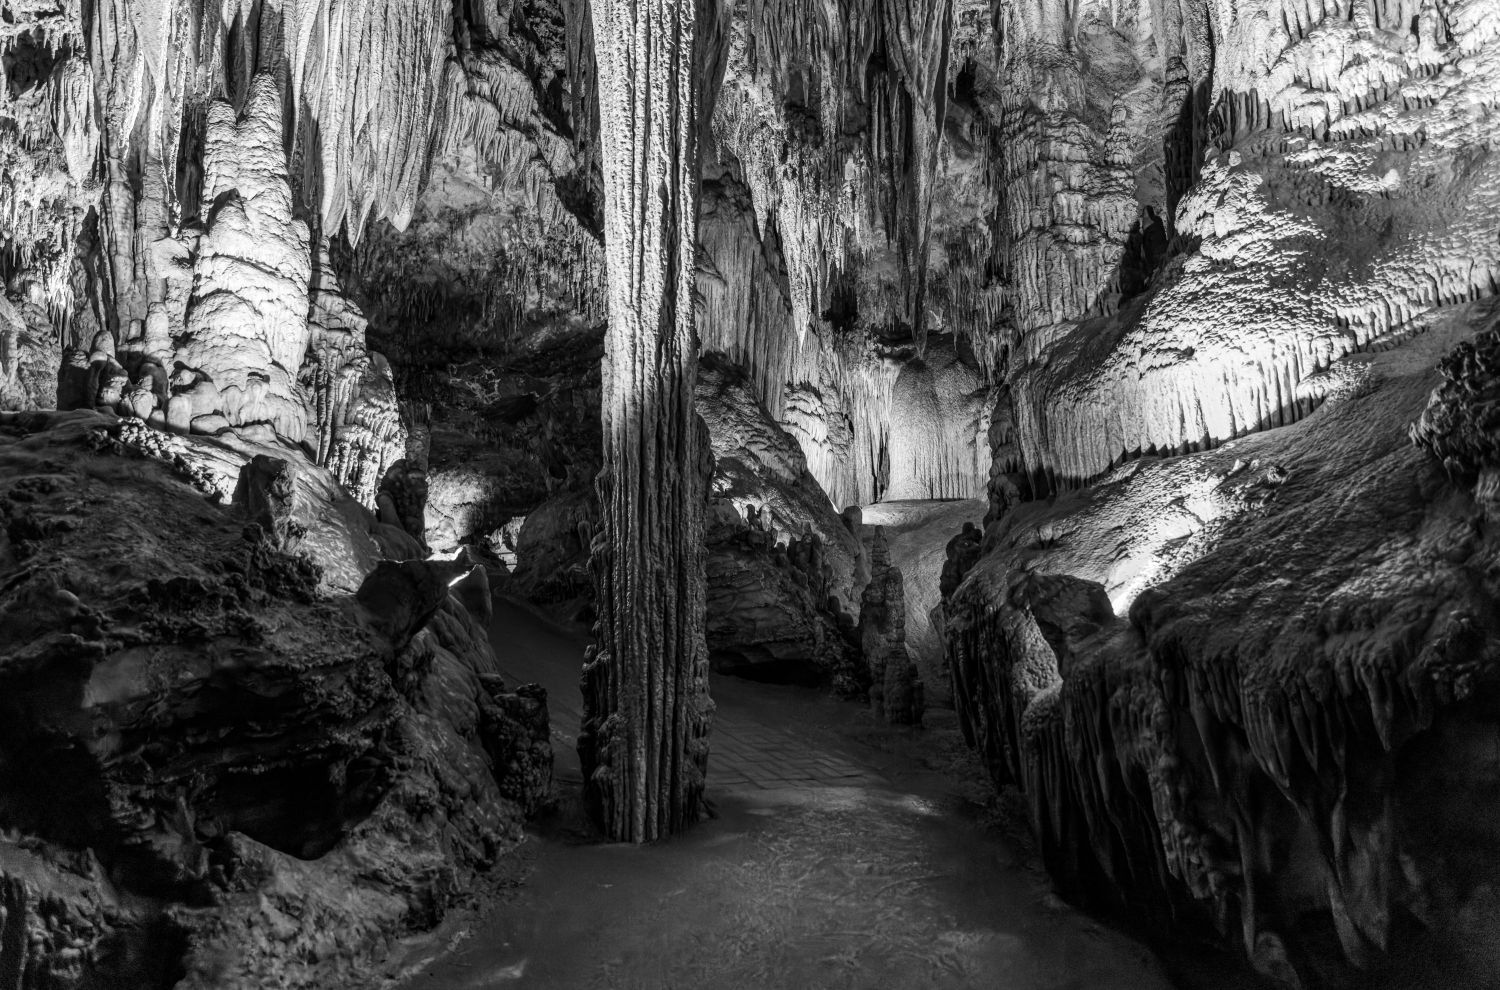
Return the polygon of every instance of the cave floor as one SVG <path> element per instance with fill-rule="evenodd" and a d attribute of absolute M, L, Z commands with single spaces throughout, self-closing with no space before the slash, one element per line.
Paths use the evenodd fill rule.
<path fill-rule="evenodd" d="M 986 817 L 986 794 L 947 712 L 933 712 L 932 728 L 913 731 L 880 726 L 864 708 L 811 691 L 718 678 L 709 789 L 713 817 L 672 842 L 642 847 L 603 843 L 587 829 L 579 806 L 580 776 L 573 744 L 579 715 L 577 669 L 584 638 L 498 597 L 493 637 L 508 679 L 538 681 L 550 691 L 560 808 L 539 820 L 515 856 L 514 881 L 498 890 L 492 904 L 444 935 L 445 944 L 407 968 L 410 990 L 477 990 L 509 986 L 544 988 L 842 988 L 1003 987 L 1007 990 L 1149 990 L 1170 985 L 1152 955 L 1140 945 L 1058 901 L 1026 855 L 1016 853 Z"/>

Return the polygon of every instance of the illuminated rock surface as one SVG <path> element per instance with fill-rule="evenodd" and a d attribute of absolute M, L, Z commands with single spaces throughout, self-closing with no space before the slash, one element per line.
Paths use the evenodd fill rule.
<path fill-rule="evenodd" d="M 1334 979 L 1328 955 L 1373 965 L 1382 949 L 1409 944 L 1416 918 L 1448 940 L 1464 986 L 1489 969 L 1497 917 L 1484 899 L 1497 865 L 1481 855 L 1496 767 L 1486 759 L 1459 755 L 1468 740 L 1493 733 L 1500 588 L 1495 582 L 1497 550 L 1479 504 L 1406 436 L 1439 379 L 1432 368 L 1453 343 L 1494 321 L 1492 305 L 1447 310 L 1407 347 L 1357 360 L 1365 386 L 1286 428 L 1236 440 L 1209 454 L 1131 463 L 1074 496 L 1017 507 L 990 531 L 987 552 L 946 606 L 956 705 L 995 775 L 1023 788 L 1051 867 L 1074 893 L 1146 911 L 1197 910 L 1242 935 L 1245 950 L 1265 973 Z"/>
<path fill-rule="evenodd" d="M 702 669 L 824 685 L 910 717 L 963 717 L 995 780 L 1019 787 L 1061 889 L 1165 934 L 1227 945 L 1275 978 L 1309 987 L 1489 986 L 1494 942 L 1493 732 L 1500 374 L 1492 307 L 1500 240 L 1493 120 L 1500 91 L 1500 7 L 1492 0 L 1221 0 L 1173 5 L 1026 0 L 651 2 L 373 0 L 9 0 L 0 19 L 0 410 L 77 410 L 73 425 L 141 469 L 184 480 L 209 509 L 79 480 L 81 533 L 130 532 L 107 547 L 20 524 L 11 546 L 61 539 L 54 557 L 0 560 L 0 610 L 31 623 L 63 623 L 52 604 L 17 612 L 16 590 L 49 575 L 151 585 L 203 560 L 150 551 L 209 526 L 220 549 L 254 516 L 277 552 L 322 568 L 288 616 L 346 616 L 370 573 L 385 573 L 382 614 L 421 617 L 442 593 L 484 617 L 492 589 L 602 627 L 591 689 L 594 790 L 616 833 L 640 840 L 686 824 L 716 774 Z M 534 696 L 439 704 L 399 669 L 380 690 L 392 712 L 437 705 L 430 767 L 489 763 L 495 788 L 542 780 Z M 52 865 L 46 879 L 0 853 L 6 917 L 53 918 L 43 889 L 84 895 Z M 388 935 L 391 904 L 330 889 L 327 928 Z M 411 839 L 413 869 L 472 871 L 462 824 Z M 90 935 L 25 990 L 84 987 L 68 974 L 117 959 Z M 200 725 L 167 720 L 149 744 L 224 771 Z M 489 801 L 491 784 L 467 769 L 440 778 L 452 821 Z M 232 956 L 284 924 L 224 911 L 219 942 Z M 188 798 L 131 819 L 151 843 L 201 815 Z M 274 859 L 287 887 L 346 871 L 336 844 L 313 861 Z M 297 812 L 266 798 L 265 817 L 327 839 L 326 799 Z M 307 724 L 354 753 L 388 746 L 339 717 Z M 362 985 L 364 963 L 316 964 L 287 982 Z M 164 651 L 219 614 L 211 602 L 148 641 Z M 33 806 L 0 815 L 16 849 L 42 834 Z M 42 837 L 82 871 L 107 843 Z M 0 929 L 0 987 L 15 973 L 19 927 Z M 175 912 L 215 912 L 176 888 L 145 892 Z M 31 474 L 75 476 L 71 439 Z M 340 755 L 321 794 L 366 786 Z M 402 927 L 430 928 L 446 895 L 405 911 Z M 292 649 L 274 636 L 242 648 L 275 666 Z M 265 974 L 326 956 L 268 949 Z M 173 919 L 141 937 L 182 959 Z M 307 633 L 334 658 L 364 639 Z M 482 648 L 449 644 L 464 669 L 486 670 Z M 107 745 L 76 724 L 47 744 Z M 433 554 L 425 579 L 391 566 Z M 422 638 L 459 614 L 443 605 Z"/>

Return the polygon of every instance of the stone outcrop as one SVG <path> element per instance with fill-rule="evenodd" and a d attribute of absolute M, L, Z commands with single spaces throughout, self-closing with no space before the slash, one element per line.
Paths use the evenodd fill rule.
<path fill-rule="evenodd" d="M 1018 505 L 991 527 L 985 550 L 946 606 L 955 695 L 967 731 L 997 777 L 1024 790 L 1049 865 L 1074 895 L 1164 919 L 1197 917 L 1239 941 L 1259 969 L 1285 980 L 1336 970 L 1336 960 L 1373 966 L 1382 951 L 1409 952 L 1424 927 L 1472 954 L 1495 938 L 1483 895 L 1497 870 L 1466 831 L 1491 814 L 1494 762 L 1464 747 L 1494 732 L 1500 613 L 1496 542 L 1476 501 L 1405 434 L 1427 405 L 1438 358 L 1477 328 L 1483 348 L 1495 309 L 1488 303 L 1443 312 L 1408 346 L 1361 361 L 1366 386 L 1333 399 L 1293 426 L 1235 440 L 1211 453 L 1132 463 L 1070 497 Z M 1457 369 L 1474 367 L 1475 344 L 1461 344 L 1418 434 L 1444 452 L 1472 449 L 1471 420 L 1455 409 Z"/>
<path fill-rule="evenodd" d="M 545 715 L 532 692 L 510 693 L 500 681 L 485 633 L 421 562 L 386 563 L 365 578 L 357 597 L 320 591 L 319 570 L 331 545 L 314 538 L 296 545 L 319 559 L 286 553 L 285 529 L 305 488 L 285 461 L 243 459 L 246 503 L 214 507 L 201 492 L 213 469 L 187 470 L 210 442 L 180 440 L 175 462 L 146 455 L 119 436 L 117 420 L 91 414 L 8 414 L 0 423 L 0 719 L 0 864 L 6 980 L 42 990 L 72 986 L 307 987 L 360 981 L 394 937 L 434 924 L 477 875 L 517 840 L 523 814 L 544 800 L 551 774 Z M 415 610 L 391 609 L 392 581 L 429 587 Z"/>
<path fill-rule="evenodd" d="M 707 426 L 715 460 L 710 497 L 729 503 L 739 516 L 755 515 L 775 543 L 785 544 L 809 538 L 817 542 L 821 563 L 829 567 L 830 575 L 816 578 L 852 612 L 862 587 L 861 555 L 863 551 L 856 534 L 833 508 L 828 496 L 808 469 L 804 451 L 760 403 L 742 370 L 728 363 L 722 356 L 709 355 L 701 362 L 696 395 L 699 410 Z"/>
<path fill-rule="evenodd" d="M 706 610 L 705 633 L 713 670 L 756 680 L 831 687 L 839 696 L 865 698 L 870 682 L 860 649 L 855 618 L 840 605 L 822 543 L 815 537 L 778 543 L 776 532 L 765 527 L 754 507 L 742 518 L 733 503 L 716 502 L 711 509 L 705 553 Z"/>

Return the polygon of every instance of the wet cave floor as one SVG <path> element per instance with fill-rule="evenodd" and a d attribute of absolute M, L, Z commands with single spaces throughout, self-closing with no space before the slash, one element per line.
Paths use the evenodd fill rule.
<path fill-rule="evenodd" d="M 401 986 L 410 990 L 488 990 L 505 987 L 629 990 L 633 988 L 1003 988 L 1007 990 L 1147 990 L 1172 986 L 1157 958 L 1140 944 L 1057 900 L 1028 855 L 1006 839 L 979 771 L 959 739 L 951 712 L 933 712 L 926 730 L 900 730 L 879 725 L 865 708 L 812 691 L 716 678 L 711 687 L 717 704 L 708 786 L 713 815 L 678 840 L 641 848 L 601 842 L 585 823 L 578 797 L 582 783 L 573 746 L 578 720 L 577 668 L 584 644 L 583 634 L 552 624 L 523 606 L 497 597 L 493 635 L 507 680 L 541 682 L 550 692 L 559 807 L 539 820 L 504 870 L 510 877 L 487 906 L 448 928 L 439 945 L 409 957 Z M 1213 986 L 1248 986 L 1227 974 Z"/>

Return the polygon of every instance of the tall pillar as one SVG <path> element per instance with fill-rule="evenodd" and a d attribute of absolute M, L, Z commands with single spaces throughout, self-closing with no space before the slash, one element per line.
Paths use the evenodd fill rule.
<path fill-rule="evenodd" d="M 604 830 L 616 840 L 645 842 L 674 833 L 697 818 L 703 786 L 711 711 L 703 630 L 703 447 L 694 412 L 697 343 L 694 319 L 696 212 L 699 172 L 698 126 L 701 79 L 694 0 L 595 0 L 592 6 L 604 195 L 609 319 L 603 373 L 603 467 L 597 484 L 603 519 L 592 559 L 597 591 L 596 645 L 589 649 L 584 672 L 585 720 L 579 743 L 589 803 Z"/>

